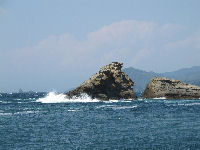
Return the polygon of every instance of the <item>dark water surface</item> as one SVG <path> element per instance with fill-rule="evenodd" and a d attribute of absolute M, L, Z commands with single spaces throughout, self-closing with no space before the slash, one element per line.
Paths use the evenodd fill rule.
<path fill-rule="evenodd" d="M 188 149 L 200 149 L 200 100 L 146 100 L 124 101 L 100 102 L 91 102 L 83 103 L 82 101 L 73 103 L 74 102 L 54 103 L 44 103 L 35 101 L 40 97 L 44 97 L 44 93 L 37 93 L 33 94 L 0 94 L 0 149 L 51 149 L 55 150 L 66 149 L 121 149 L 134 149 L 138 150 L 149 149 L 157 150 L 174 149 L 179 150 Z"/>

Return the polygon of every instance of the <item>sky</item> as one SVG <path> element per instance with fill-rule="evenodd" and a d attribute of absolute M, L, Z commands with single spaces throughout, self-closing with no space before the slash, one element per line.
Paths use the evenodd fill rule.
<path fill-rule="evenodd" d="M 125 67 L 132 67 L 148 71 L 160 72 L 167 72 L 200 65 L 200 0 L 94 0 L 0 0 L 0 92 L 8 92 L 17 91 L 21 88 L 25 91 L 58 91 L 63 92 L 69 89 L 77 86 L 99 70 L 99 68 L 111 62 L 116 61 L 123 62 Z"/>

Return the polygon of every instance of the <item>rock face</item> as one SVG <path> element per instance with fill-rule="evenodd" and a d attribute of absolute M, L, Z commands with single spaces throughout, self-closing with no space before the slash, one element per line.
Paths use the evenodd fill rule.
<path fill-rule="evenodd" d="M 100 71 L 87 80 L 78 87 L 75 89 L 66 93 L 66 94 L 68 98 L 72 98 L 74 96 L 79 96 L 84 93 L 85 93 L 92 97 L 92 98 L 96 98 L 102 100 L 109 100 L 128 99 L 135 99 L 136 97 L 134 94 L 132 87 L 135 83 L 123 72 L 121 70 L 123 63 L 113 62 L 109 64 L 100 69 Z"/>
<path fill-rule="evenodd" d="M 181 81 L 169 79 L 165 77 L 158 77 L 151 79 L 151 80 L 148 84 L 144 92 L 143 98 L 154 98 L 165 97 L 169 99 L 195 99 L 200 98 L 200 87 L 182 82 Z"/>

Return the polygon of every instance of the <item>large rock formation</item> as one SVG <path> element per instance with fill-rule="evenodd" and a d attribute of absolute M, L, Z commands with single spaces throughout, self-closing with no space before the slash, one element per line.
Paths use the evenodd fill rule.
<path fill-rule="evenodd" d="M 135 83 L 123 72 L 121 70 L 123 63 L 113 62 L 109 64 L 100 69 L 100 71 L 87 80 L 78 87 L 75 89 L 66 93 L 66 94 L 68 98 L 72 98 L 74 96 L 79 96 L 84 93 L 85 93 L 92 97 L 92 98 L 96 98 L 102 100 L 109 100 L 128 99 L 135 99 L 136 97 L 134 94 L 132 87 Z"/>
<path fill-rule="evenodd" d="M 182 82 L 181 81 L 169 79 L 165 77 L 158 77 L 151 79 L 151 80 L 148 84 L 144 92 L 143 98 L 154 98 L 165 97 L 169 99 L 195 99 L 200 98 L 200 87 Z"/>

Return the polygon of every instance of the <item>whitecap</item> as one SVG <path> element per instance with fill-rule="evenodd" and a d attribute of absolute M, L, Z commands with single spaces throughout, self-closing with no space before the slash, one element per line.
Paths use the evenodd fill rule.
<path fill-rule="evenodd" d="M 73 103 L 77 102 L 81 103 L 94 102 L 98 102 L 101 100 L 93 99 L 89 96 L 87 94 L 83 94 L 79 97 L 74 97 L 70 99 L 66 97 L 66 95 L 62 93 L 60 94 L 58 94 L 54 92 L 49 92 L 51 93 L 48 93 L 46 97 L 40 98 L 36 100 L 36 102 L 47 103 Z"/>
<path fill-rule="evenodd" d="M 62 93 L 60 94 L 59 94 L 55 92 L 52 92 L 48 93 L 45 97 L 37 99 L 36 102 L 47 103 L 81 103 L 96 102 L 113 103 L 121 102 L 125 103 L 127 102 L 131 102 L 134 100 L 114 100 L 104 101 L 94 98 L 96 99 L 93 99 L 89 96 L 86 94 L 81 94 L 81 96 L 77 97 L 75 96 L 70 99 L 66 97 L 66 95 Z"/>
<path fill-rule="evenodd" d="M 8 116 L 12 115 L 12 113 L 0 113 L 0 116 Z"/>
<path fill-rule="evenodd" d="M 8 101 L 2 101 L 2 103 L 7 104 L 8 103 L 12 103 Z"/>
<path fill-rule="evenodd" d="M 184 106 L 189 106 L 200 105 L 200 103 L 187 103 L 185 104 L 179 104 L 177 105 Z"/>
<path fill-rule="evenodd" d="M 155 99 L 166 99 L 166 97 L 159 97 L 157 98 L 152 98 Z"/>
<path fill-rule="evenodd" d="M 133 106 L 124 106 L 114 107 L 110 107 L 114 110 L 123 109 L 130 109 L 137 108 L 137 106 L 135 105 Z"/>
<path fill-rule="evenodd" d="M 106 101 L 102 101 L 105 103 L 119 103 L 117 102 L 129 103 L 133 101 L 134 100 L 110 100 Z"/>
<path fill-rule="evenodd" d="M 23 115 L 21 114 L 29 114 L 38 113 L 40 111 L 32 111 L 28 110 L 30 111 L 25 111 L 13 113 L 16 115 L 19 114 Z"/>
<path fill-rule="evenodd" d="M 114 110 L 123 109 L 130 109 L 137 108 L 137 105 L 129 106 L 124 106 L 110 105 L 103 105 L 95 107 L 99 109 L 105 108 L 109 108 Z"/>
<path fill-rule="evenodd" d="M 119 100 L 107 100 L 109 101 L 104 101 L 102 102 L 109 103 L 116 103 L 121 101 Z"/>
<path fill-rule="evenodd" d="M 113 107 L 117 105 L 102 105 L 100 106 L 96 106 L 96 108 L 102 108 L 109 107 Z"/>
<path fill-rule="evenodd" d="M 67 111 L 73 112 L 76 111 L 80 111 L 75 109 L 71 109 Z"/>

